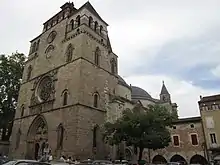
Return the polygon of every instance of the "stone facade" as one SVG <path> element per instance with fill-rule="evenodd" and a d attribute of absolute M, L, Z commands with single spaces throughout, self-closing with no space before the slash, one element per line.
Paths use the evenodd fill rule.
<path fill-rule="evenodd" d="M 61 7 L 62 10 L 44 24 L 44 29 L 41 35 L 31 41 L 30 53 L 24 71 L 22 83 L 19 94 L 18 107 L 15 118 L 12 136 L 11 154 L 13 152 L 13 157 L 22 158 L 22 157 L 37 158 L 43 154 L 43 149 L 47 143 L 53 154 L 59 156 L 62 154 L 81 159 L 91 157 L 102 158 L 106 155 L 105 148 L 100 135 L 100 128 L 96 133 L 96 143 L 93 139 L 94 126 L 101 125 L 105 122 L 107 107 L 105 102 L 109 102 L 107 95 L 111 95 L 117 84 L 117 56 L 112 52 L 107 34 L 107 25 L 98 15 L 89 2 L 88 2 L 79 9 L 75 9 L 73 3 L 67 3 Z M 106 87 L 111 90 L 106 91 Z"/>
<path fill-rule="evenodd" d="M 145 90 L 138 87 L 129 85 L 118 74 L 118 70 L 117 55 L 113 53 L 110 42 L 107 29 L 107 24 L 98 14 L 89 2 L 88 2 L 78 9 L 74 7 L 73 3 L 67 3 L 61 6 L 61 11 L 44 23 L 43 32 L 37 37 L 31 41 L 31 46 L 29 56 L 24 69 L 22 83 L 19 94 L 18 104 L 18 108 L 16 112 L 12 134 L 10 152 L 12 157 L 35 159 L 46 153 L 46 149 L 50 149 L 55 157 L 63 155 L 70 156 L 74 158 L 85 159 L 89 158 L 104 159 L 107 155 L 116 160 L 118 148 L 122 149 L 126 158 L 129 159 L 134 155 L 132 149 L 123 145 L 110 148 L 102 142 L 101 127 L 106 121 L 113 122 L 119 118 L 124 110 L 133 108 L 136 104 L 140 104 L 145 107 L 151 104 L 157 104 L 165 106 L 177 118 L 177 104 L 172 103 L 170 95 L 164 83 L 163 83 L 159 99 L 152 98 Z M 176 124 L 176 129 L 171 130 L 172 134 L 178 134 L 181 138 L 181 145 L 177 147 L 170 146 L 163 150 L 155 151 L 145 151 L 145 158 L 152 161 L 156 155 L 163 154 L 166 161 L 170 161 L 172 156 L 179 154 L 188 162 L 193 155 L 197 154 L 204 156 L 201 145 L 204 141 L 201 130 L 201 125 L 200 120 L 190 120 L 179 120 Z M 197 133 L 199 142 L 198 146 L 192 146 L 189 137 L 191 133 Z M 192 123 L 196 127 L 192 129 L 188 126 Z"/>
<path fill-rule="evenodd" d="M 210 161 L 219 161 L 220 159 L 220 127 L 218 123 L 219 123 L 220 113 L 220 95 L 211 95 L 213 96 L 208 96 L 202 97 L 201 95 L 199 102 L 198 102 L 200 110 L 204 132 L 204 137 L 206 140 L 206 146 L 208 153 L 208 157 Z"/>
<path fill-rule="evenodd" d="M 180 119 L 173 123 L 174 124 L 173 128 L 170 129 L 171 133 L 172 143 L 171 141 L 170 146 L 165 148 L 165 149 L 153 151 L 150 152 L 151 162 L 156 163 L 161 160 L 162 155 L 165 161 L 166 159 L 166 162 L 176 162 L 176 161 L 189 163 L 192 164 L 198 164 L 196 163 L 202 164 L 207 163 L 205 145 L 204 147 L 205 140 L 203 134 L 202 126 L 200 117 L 195 117 L 191 118 L 188 118 Z M 174 136 L 178 136 L 178 141 L 179 145 L 175 145 L 174 140 Z M 148 161 L 149 158 L 149 154 L 147 151 L 145 156 Z M 196 139 L 193 144 L 192 137 L 193 135 Z"/>

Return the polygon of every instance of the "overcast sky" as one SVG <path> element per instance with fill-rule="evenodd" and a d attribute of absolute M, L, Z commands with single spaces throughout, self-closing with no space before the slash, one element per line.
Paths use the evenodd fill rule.
<path fill-rule="evenodd" d="M 199 112 L 197 103 L 200 95 L 204 96 L 218 93 L 220 88 L 220 12 L 219 8 L 220 4 L 220 0 L 135 0 L 89 0 L 100 15 L 109 25 L 108 30 L 113 50 L 119 57 L 119 74 L 124 77 L 128 84 L 139 86 L 146 90 L 154 97 L 158 98 L 162 84 L 162 80 L 164 80 L 174 102 L 178 104 L 180 117 L 198 116 Z M 43 28 L 42 24 L 59 11 L 61 6 L 67 1 L 63 0 L 1 0 L 0 5 L 0 18 L 1 22 L 0 31 L 0 54 L 10 54 L 16 51 L 27 54 L 30 46 L 29 41 L 40 34 Z M 87 1 L 85 0 L 74 0 L 74 5 L 78 8 Z"/>

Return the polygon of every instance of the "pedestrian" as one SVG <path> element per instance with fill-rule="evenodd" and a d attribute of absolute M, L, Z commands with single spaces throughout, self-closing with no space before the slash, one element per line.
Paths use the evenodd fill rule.
<path fill-rule="evenodd" d="M 60 160 L 65 162 L 66 160 L 65 161 L 65 156 L 63 154 L 60 159 Z"/>
<path fill-rule="evenodd" d="M 70 155 L 67 160 L 67 162 L 71 162 L 72 161 Z"/>

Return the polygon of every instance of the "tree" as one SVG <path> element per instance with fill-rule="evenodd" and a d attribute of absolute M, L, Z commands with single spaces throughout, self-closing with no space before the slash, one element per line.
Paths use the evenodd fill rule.
<path fill-rule="evenodd" d="M 111 145 L 117 145 L 124 141 L 125 141 L 127 146 L 134 146 L 135 150 L 139 149 L 139 155 L 138 160 L 141 161 L 142 157 L 143 150 L 146 148 L 155 150 L 164 148 L 169 145 L 169 143 L 171 140 L 169 129 L 172 125 L 172 116 L 165 107 L 157 105 L 149 105 L 146 109 L 140 105 L 136 105 L 132 110 L 124 110 L 122 117 L 113 123 L 105 123 L 104 128 L 104 140 Z"/>
<path fill-rule="evenodd" d="M 0 129 L 2 129 L 2 139 L 0 139 L 1 140 L 5 141 L 9 140 L 11 133 L 13 122 L 12 122 L 14 117 L 17 103 L 19 90 L 21 82 L 24 65 L 25 59 L 26 59 L 24 54 L 18 53 L 17 52 L 9 56 L 5 55 L 0 55 Z"/>

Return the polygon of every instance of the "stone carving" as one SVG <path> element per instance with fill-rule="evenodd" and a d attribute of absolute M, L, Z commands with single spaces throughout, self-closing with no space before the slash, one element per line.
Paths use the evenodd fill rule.
<path fill-rule="evenodd" d="M 46 57 L 46 58 L 50 58 L 52 54 L 53 50 L 54 52 L 55 47 L 53 45 L 49 45 L 46 49 L 45 51 Z"/>
<path fill-rule="evenodd" d="M 41 81 L 38 88 L 38 95 L 41 102 L 43 101 L 47 101 L 49 98 L 52 92 L 52 79 L 48 76 L 46 77 L 44 77 Z"/>
<path fill-rule="evenodd" d="M 47 134 L 47 130 L 46 126 L 44 122 L 41 122 L 38 127 L 36 133 L 36 134 L 40 135 L 44 135 Z"/>
<path fill-rule="evenodd" d="M 52 31 L 49 35 L 47 39 L 48 44 L 49 43 L 52 43 L 56 37 L 57 33 L 56 31 Z"/>
<path fill-rule="evenodd" d="M 38 114 L 42 112 L 43 111 L 51 109 L 53 106 L 53 102 L 55 98 L 55 83 L 57 79 L 57 74 L 58 70 L 56 69 L 52 71 L 41 77 L 36 78 L 34 82 L 32 90 L 33 92 L 31 98 L 30 109 L 30 113 L 33 114 Z"/>

